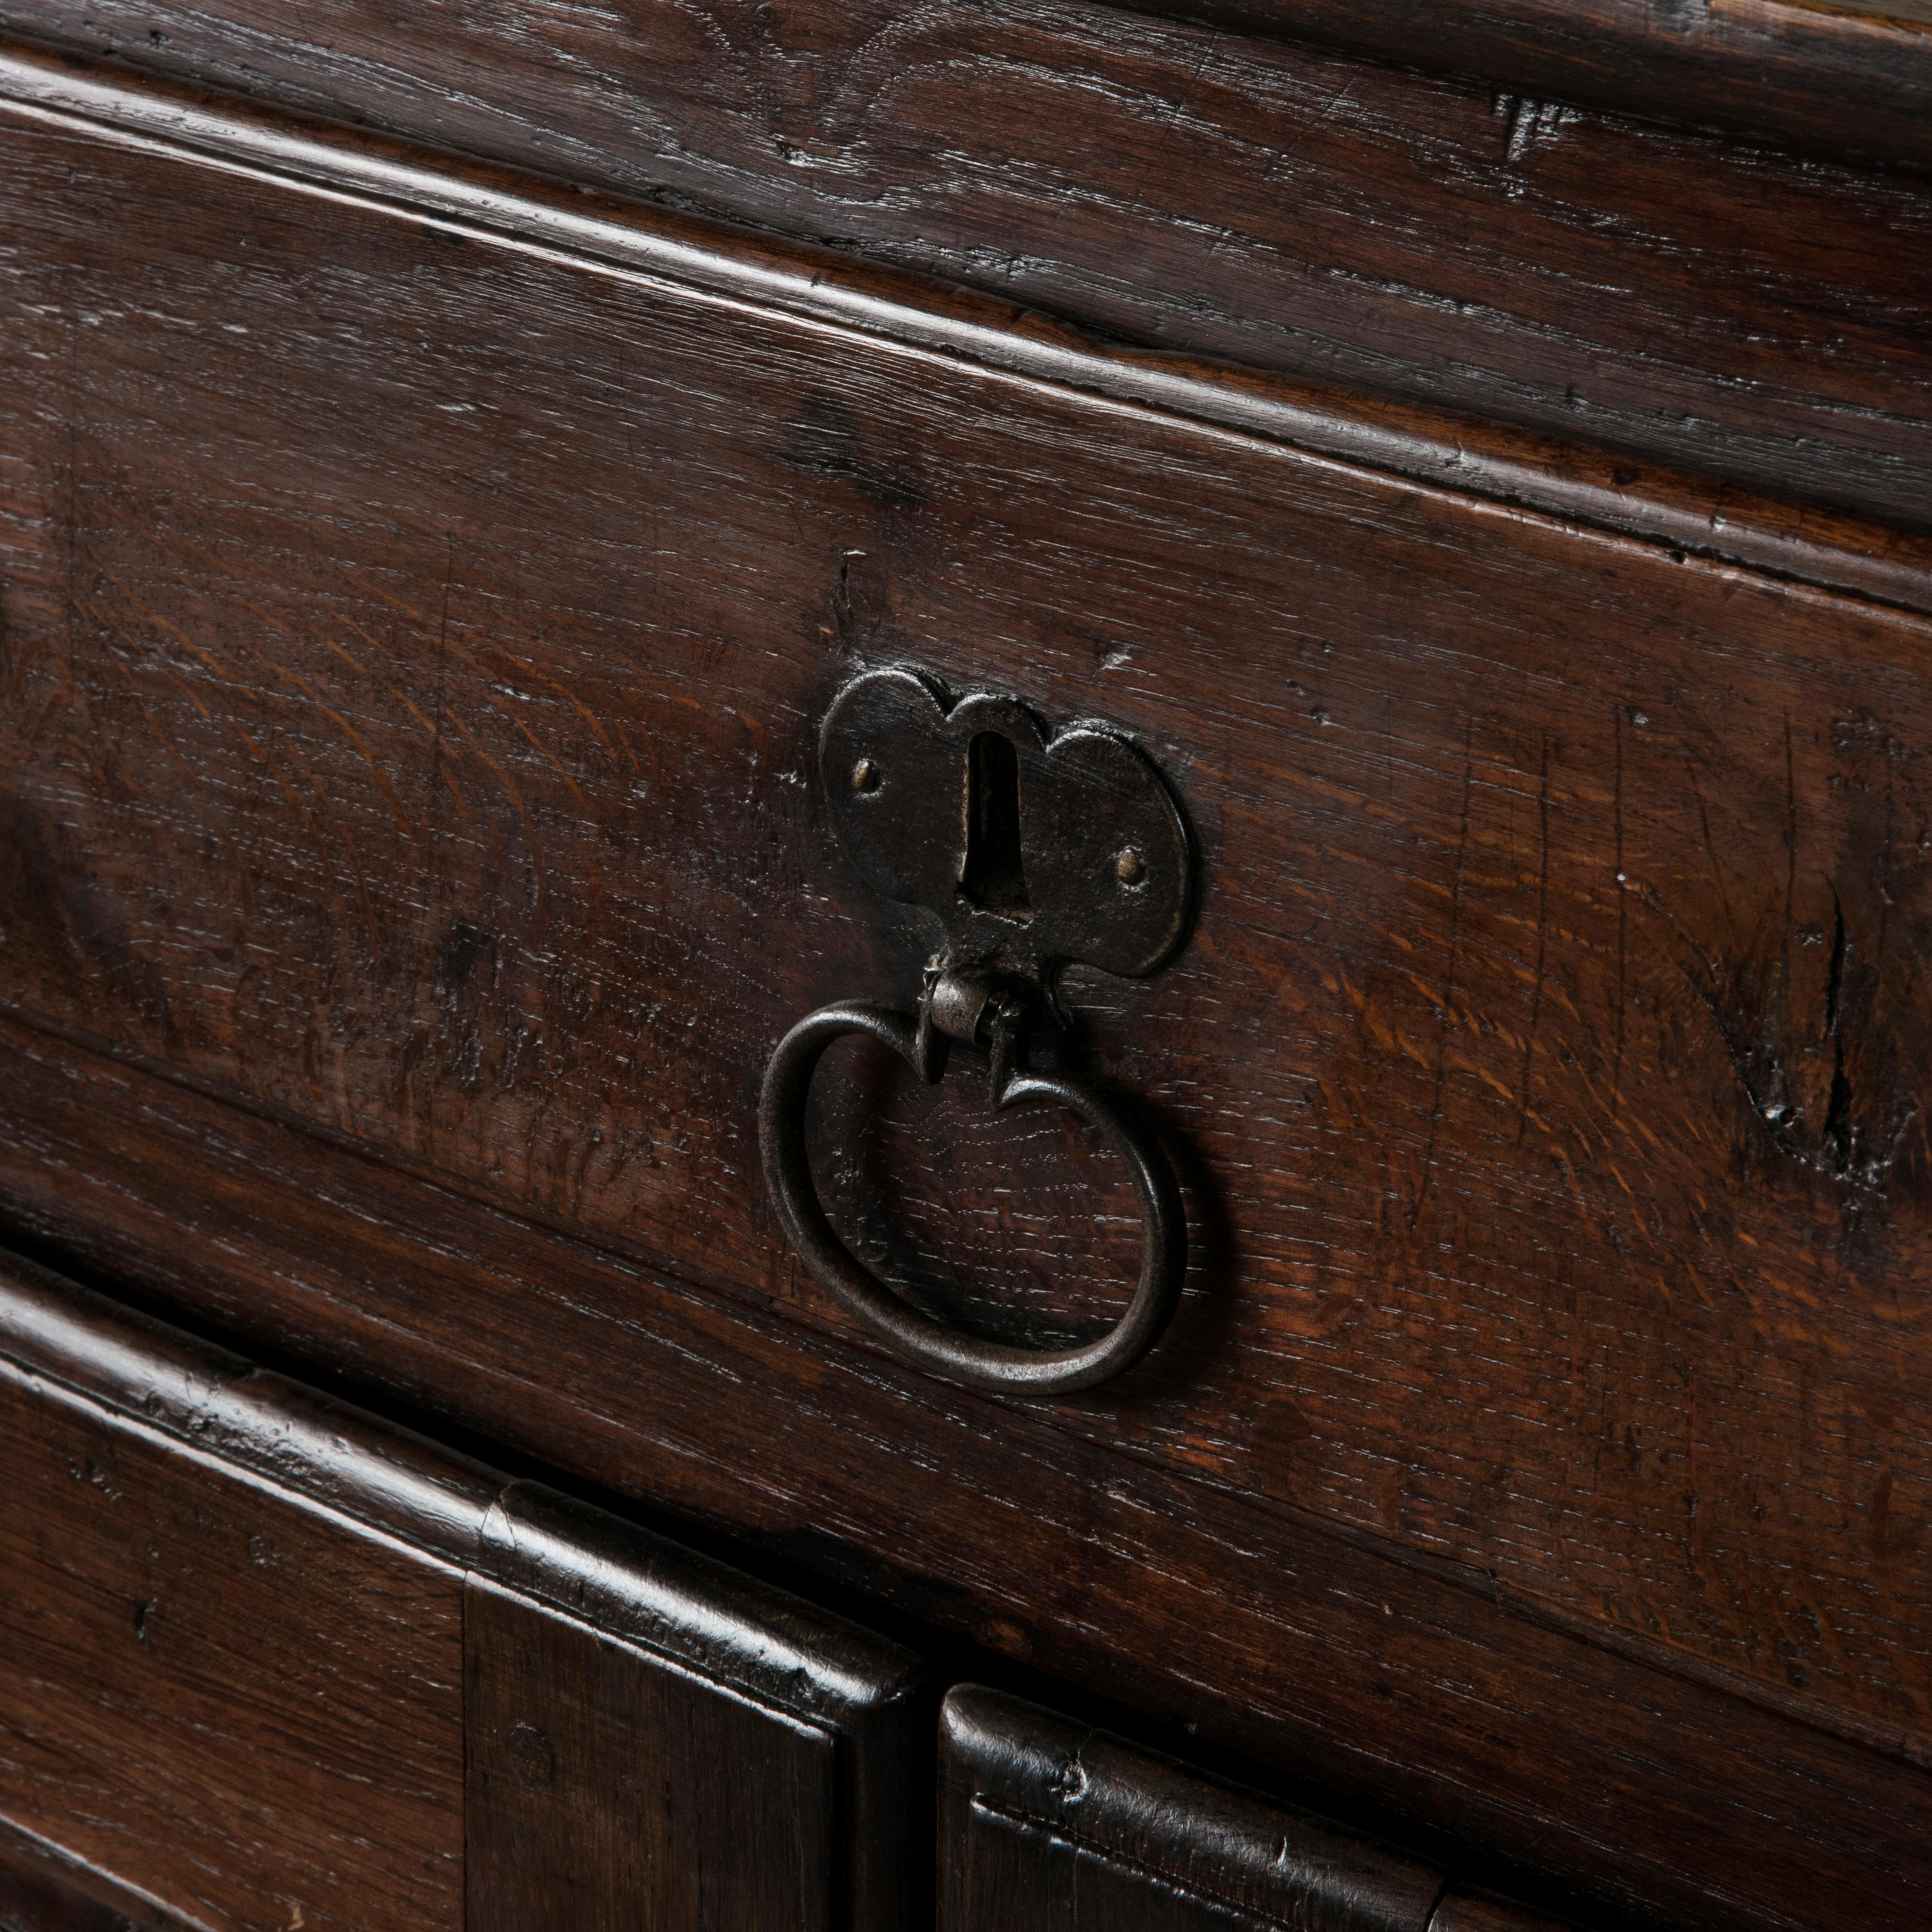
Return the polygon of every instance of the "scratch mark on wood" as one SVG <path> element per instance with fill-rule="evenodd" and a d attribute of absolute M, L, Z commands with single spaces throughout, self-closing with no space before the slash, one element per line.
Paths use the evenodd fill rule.
<path fill-rule="evenodd" d="M 1620 1118 L 1622 1095 L 1622 1070 L 1625 1045 L 1627 1011 L 1628 881 L 1624 856 L 1623 708 L 1617 705 L 1612 710 L 1615 754 L 1614 800 L 1615 883 L 1617 896 L 1616 944 L 1616 1028 L 1610 1100 L 1612 1120 Z"/>
<path fill-rule="evenodd" d="M 1712 884 L 1725 919 L 1727 932 L 1734 946 L 1737 942 L 1738 928 L 1724 868 L 1719 859 L 1712 829 L 1707 804 L 1702 794 L 1694 760 L 1686 759 L 1685 770 L 1698 812 L 1705 854 L 1710 864 Z"/>
<path fill-rule="evenodd" d="M 1472 712 L 1468 718 L 1466 730 L 1465 765 L 1444 994 L 1438 1010 L 1438 1033 L 1432 1095 L 1421 1172 L 1408 1224 L 1416 1227 L 1430 1188 L 1445 1094 L 1448 1034 L 1455 1024 L 1454 1012 L 1460 971 L 1460 947 L 1473 797 L 1473 740 L 1476 721 Z"/>
<path fill-rule="evenodd" d="M 1795 772 L 1795 760 L 1789 711 L 1784 714 L 1784 733 L 1786 785 L 1786 815 L 1785 840 L 1788 855 L 1785 895 L 1784 932 L 1787 941 L 1795 930 L 1795 897 L 1798 848 L 1798 808 Z"/>
<path fill-rule="evenodd" d="M 1550 741 L 1546 735 L 1542 738 L 1538 796 L 1540 858 L 1536 928 L 1537 943 L 1531 1013 L 1526 1036 L 1521 1079 L 1516 1144 L 1521 1146 L 1526 1132 L 1532 1067 L 1542 1008 L 1546 967 L 1547 910 L 1550 859 L 1549 787 Z"/>

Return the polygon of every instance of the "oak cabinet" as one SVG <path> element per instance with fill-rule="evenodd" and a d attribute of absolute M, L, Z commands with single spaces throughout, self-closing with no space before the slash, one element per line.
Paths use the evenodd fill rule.
<path fill-rule="evenodd" d="M 370 1515 L 104 1395 L 22 1395 L 22 1576 L 104 1564 L 84 1625 L 38 1613 L 0 1718 L 56 1700 L 66 1759 L 2 1766 L 9 1828 L 125 1882 L 98 1908 L 266 1924 L 284 1887 L 311 1922 L 508 1924 L 532 1893 L 605 1920 L 866 1924 L 927 1910 L 934 1730 L 874 1639 L 828 1665 L 834 1619 L 716 1574 L 690 1599 L 616 1522 L 634 1510 L 904 1639 L 932 1669 L 1222 1767 L 1262 1810 L 1406 1858 L 1432 1932 L 1508 1921 L 1485 1886 L 1604 1924 L 1768 1932 L 1911 1924 L 1930 1880 L 1927 1333 L 1932 588 L 1925 33 L 1868 10 L 1455 4 L 1399 60 L 1387 7 L 748 5 L 375 8 L 265 0 L 17 0 L 0 11 L 0 1234 L 100 1291 L 475 1450 L 474 1469 L 406 1484 Z M 203 1667 L 125 1678 L 174 1639 L 140 1581 L 158 1563 L 262 1723 L 203 1762 Z M 975 1859 L 1042 1860 L 1034 1906 L 1124 1880 L 1070 1840 L 991 1826 Z M 798 1021 L 860 1014 L 777 1120 L 764 1072 Z M 931 714 L 890 755 L 827 722 L 880 679 Z M 1040 1359 L 1084 1348 L 1157 1302 L 1121 1373 L 1028 1384 Z M 94 1431 L 140 1469 L 138 1508 L 62 1474 Z M 1263 1918 L 1299 1911 L 1239 1832 L 1222 1847 Z M 152 1558 L 112 1526 L 146 1510 L 189 1539 Z M 316 1580 L 303 1594 L 245 1554 L 254 1534 Z M 743 1829 L 716 1858 L 679 1862 L 727 1811 Z M 1103 946 L 1160 900 L 1160 946 Z M 311 1640 L 353 1612 L 360 1664 Z"/>

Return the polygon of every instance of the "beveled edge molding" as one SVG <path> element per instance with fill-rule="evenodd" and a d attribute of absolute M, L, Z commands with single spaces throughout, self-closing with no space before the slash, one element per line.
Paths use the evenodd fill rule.
<path fill-rule="evenodd" d="M 1037 1834 L 1250 1923 L 1282 1927 L 1427 1928 L 1456 1880 L 1442 1865 L 1294 1804 L 1243 1786 L 1074 1718 L 986 1685 L 964 1682 L 948 1691 L 939 1715 L 941 1840 L 977 1810 L 1027 1833 Z"/>
<path fill-rule="evenodd" d="M 6 1816 L 0 1816 L 0 1915 L 23 1904 L 28 1915 L 24 1921 L 0 1916 L 0 1924 L 34 1928 L 58 1928 L 59 1932 L 218 1932 L 209 1925 L 100 1868 Z"/>
<path fill-rule="evenodd" d="M 605 1510 L 482 1463 L 132 1310 L 28 1258 L 0 1248 L 0 1378 L 134 1432 L 167 1439 L 176 1453 L 397 1541 L 525 1603 L 535 1603 L 785 1721 L 819 1732 L 835 1747 L 839 1827 L 850 1864 L 849 1932 L 892 1932 L 916 1885 L 905 1849 L 914 1841 L 927 1671 L 916 1654 L 835 1614 Z"/>
<path fill-rule="evenodd" d="M 343 125 L 168 82 L 16 39 L 0 40 L 0 116 L 181 160 L 278 178 L 301 189 L 447 227 L 477 239 L 785 314 L 1051 386 L 1268 442 L 1463 499 L 1484 500 L 1514 514 L 1636 543 L 1922 616 L 1932 616 L 1932 541 L 1841 514 L 1784 503 L 1606 452 L 1456 415 L 1158 352 L 1102 346 L 1042 314 L 895 271 L 855 265 L 834 252 L 778 241 Z"/>
<path fill-rule="evenodd" d="M 808 1721 L 842 1726 L 903 1702 L 917 1690 L 922 1669 L 914 1654 L 810 1603 L 610 1513 L 526 1479 L 515 1478 L 119 1304 L 31 1259 L 0 1247 L 0 1373 L 64 1390 L 68 1398 L 162 1436 L 239 1478 L 254 1480 L 549 1606 L 735 1693 Z M 746 1640 L 746 1619 L 762 1627 L 760 1642 Z"/>

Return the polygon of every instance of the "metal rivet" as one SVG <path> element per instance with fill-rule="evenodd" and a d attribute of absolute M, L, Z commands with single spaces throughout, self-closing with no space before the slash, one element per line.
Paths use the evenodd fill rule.
<path fill-rule="evenodd" d="M 850 776 L 851 786 L 855 791 L 868 792 L 876 789 L 880 782 L 880 773 L 877 764 L 870 758 L 861 756 L 854 764 Z"/>
<path fill-rule="evenodd" d="M 1124 884 L 1132 885 L 1138 883 L 1144 875 L 1145 868 L 1141 856 L 1135 849 L 1130 847 L 1122 849 L 1116 856 L 1114 869 L 1118 879 Z"/>

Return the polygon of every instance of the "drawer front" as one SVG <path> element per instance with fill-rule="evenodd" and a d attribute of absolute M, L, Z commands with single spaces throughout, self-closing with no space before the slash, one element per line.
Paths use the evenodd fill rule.
<path fill-rule="evenodd" d="M 900 1927 L 919 1862 L 917 1773 L 928 1750 L 910 1657 L 777 1593 L 526 1483 L 514 1483 L 121 1311 L 39 1270 L 0 1263 L 0 1434 L 10 1445 L 0 1519 L 0 1862 L 36 1862 L 11 1879 L 22 1910 L 47 1912 L 70 1876 L 146 1922 L 181 1927 L 520 1932 L 532 1926 Z"/>
<path fill-rule="evenodd" d="M 1118 9 L 1054 0 L 934 12 L 902 0 L 794 0 L 766 15 L 750 0 L 584 8 L 565 1 L 406 10 L 320 0 L 9 0 L 8 22 L 162 70 L 541 171 L 723 215 L 991 292 L 1124 340 L 1463 411 L 1615 448 L 1616 463 L 1658 462 L 1926 530 L 1932 434 L 1924 255 L 1932 247 L 1932 194 L 1910 175 L 1821 162 L 1845 148 L 1924 166 L 1932 154 L 1924 107 L 1932 62 L 1923 30 L 1817 8 L 1700 8 L 1694 32 L 1634 4 L 1439 6 L 1421 32 L 1408 10 L 1298 0 L 1290 22 L 1269 6 Z M 1670 113 L 1795 134 L 1801 152 L 1657 124 Z M 1298 43 L 1310 33 L 1367 46 L 1367 61 Z M 1262 32 L 1217 32 L 1203 15 L 1261 14 Z M 1563 104 L 1608 96 L 1636 121 Z"/>
<path fill-rule="evenodd" d="M 288 1158 L 309 1178 L 230 1250 L 190 1269 L 148 1227 L 140 1267 L 173 1293 L 328 1353 L 601 1481 L 864 1551 L 952 1622 L 1096 1679 L 1129 1656 L 1264 1756 L 1316 1751 L 1385 1780 L 1359 1700 L 1412 1700 L 1398 1807 L 1555 1859 L 1575 1882 L 1712 1924 L 1750 1922 L 1802 1887 L 1826 1924 L 1888 1908 L 1922 1880 L 1927 1594 L 1926 1161 L 1925 622 L 1900 612 L 1132 406 L 1050 382 L 668 280 L 610 238 L 601 260 L 24 113 L 7 117 L 4 775 L 4 998 L 24 1095 L 57 1034 L 92 1078 L 145 1095 L 110 1125 L 70 1124 L 58 1074 L 7 1143 L 11 1211 L 65 1238 L 84 1222 L 58 1132 L 118 1136 L 124 1176 L 98 1214 L 124 1232 L 174 1189 L 208 1206 L 228 1184 L 181 1150 L 281 1132 L 196 1112 L 190 1089 L 333 1138 Z M 1047 1410 L 970 1400 L 882 1361 L 796 1270 L 762 1196 L 754 1123 L 760 1070 L 790 1022 L 833 996 L 910 997 L 920 934 L 852 883 L 813 775 L 818 721 L 854 670 L 900 660 L 1132 733 L 1181 792 L 1199 838 L 1203 885 L 1192 944 L 1157 980 L 1071 988 L 1094 1060 L 1148 1100 L 1183 1172 L 1196 1259 L 1174 1332 L 1135 1378 Z M 855 1062 L 812 1127 L 840 1210 L 872 1254 L 964 1278 L 958 1312 L 1036 1340 L 1113 1310 L 1121 1186 L 1101 1147 Z M 1468 1728 L 1452 1678 L 1520 1737 L 1568 1712 L 1569 1788 Z M 1096 1627 L 1089 1606 L 1136 1538 L 1161 1582 L 1128 1628 Z M 1690 1770 L 1626 1772 L 1652 1695 Z M 382 1190 L 358 1154 L 439 1184 L 398 1190 L 379 1233 L 344 1203 Z M 1774 1766 L 1750 1808 L 1735 1799 L 1740 1754 Z M 1348 1651 L 1306 1696 L 1282 1670 Z M 275 1246 L 340 1208 L 296 1264 Z"/>
<path fill-rule="evenodd" d="M 1442 1874 L 1417 1861 L 1205 1778 L 1092 1729 L 993 1690 L 968 1685 L 949 1694 L 941 1719 L 940 1932 L 1060 1932 L 1096 1923 L 1135 1932 L 1207 1932 L 1234 1924 L 1297 1932 L 1431 1932 L 1446 1886 Z"/>
<path fill-rule="evenodd" d="M 0 1810 L 10 1822 L 196 1925 L 286 1927 L 297 1911 L 318 1928 L 458 1928 L 464 1924 L 464 1586 L 460 1573 L 374 1537 L 357 1536 L 296 1500 L 211 1474 L 200 1458 L 86 1404 L 72 1405 L 10 1376 L 0 1396 L 10 1448 L 0 1628 L 0 1724 L 7 1742 Z"/>
<path fill-rule="evenodd" d="M 1464 1886 L 1403 1853 L 1201 1774 L 1091 1727 L 993 1690 L 963 1685 L 948 1694 L 941 1716 L 939 1932 L 1065 1932 L 1099 1922 L 1122 1932 L 1218 1932 L 1232 1925 L 1288 1932 L 1564 1932 L 1558 1922 L 1520 1904 Z"/>

